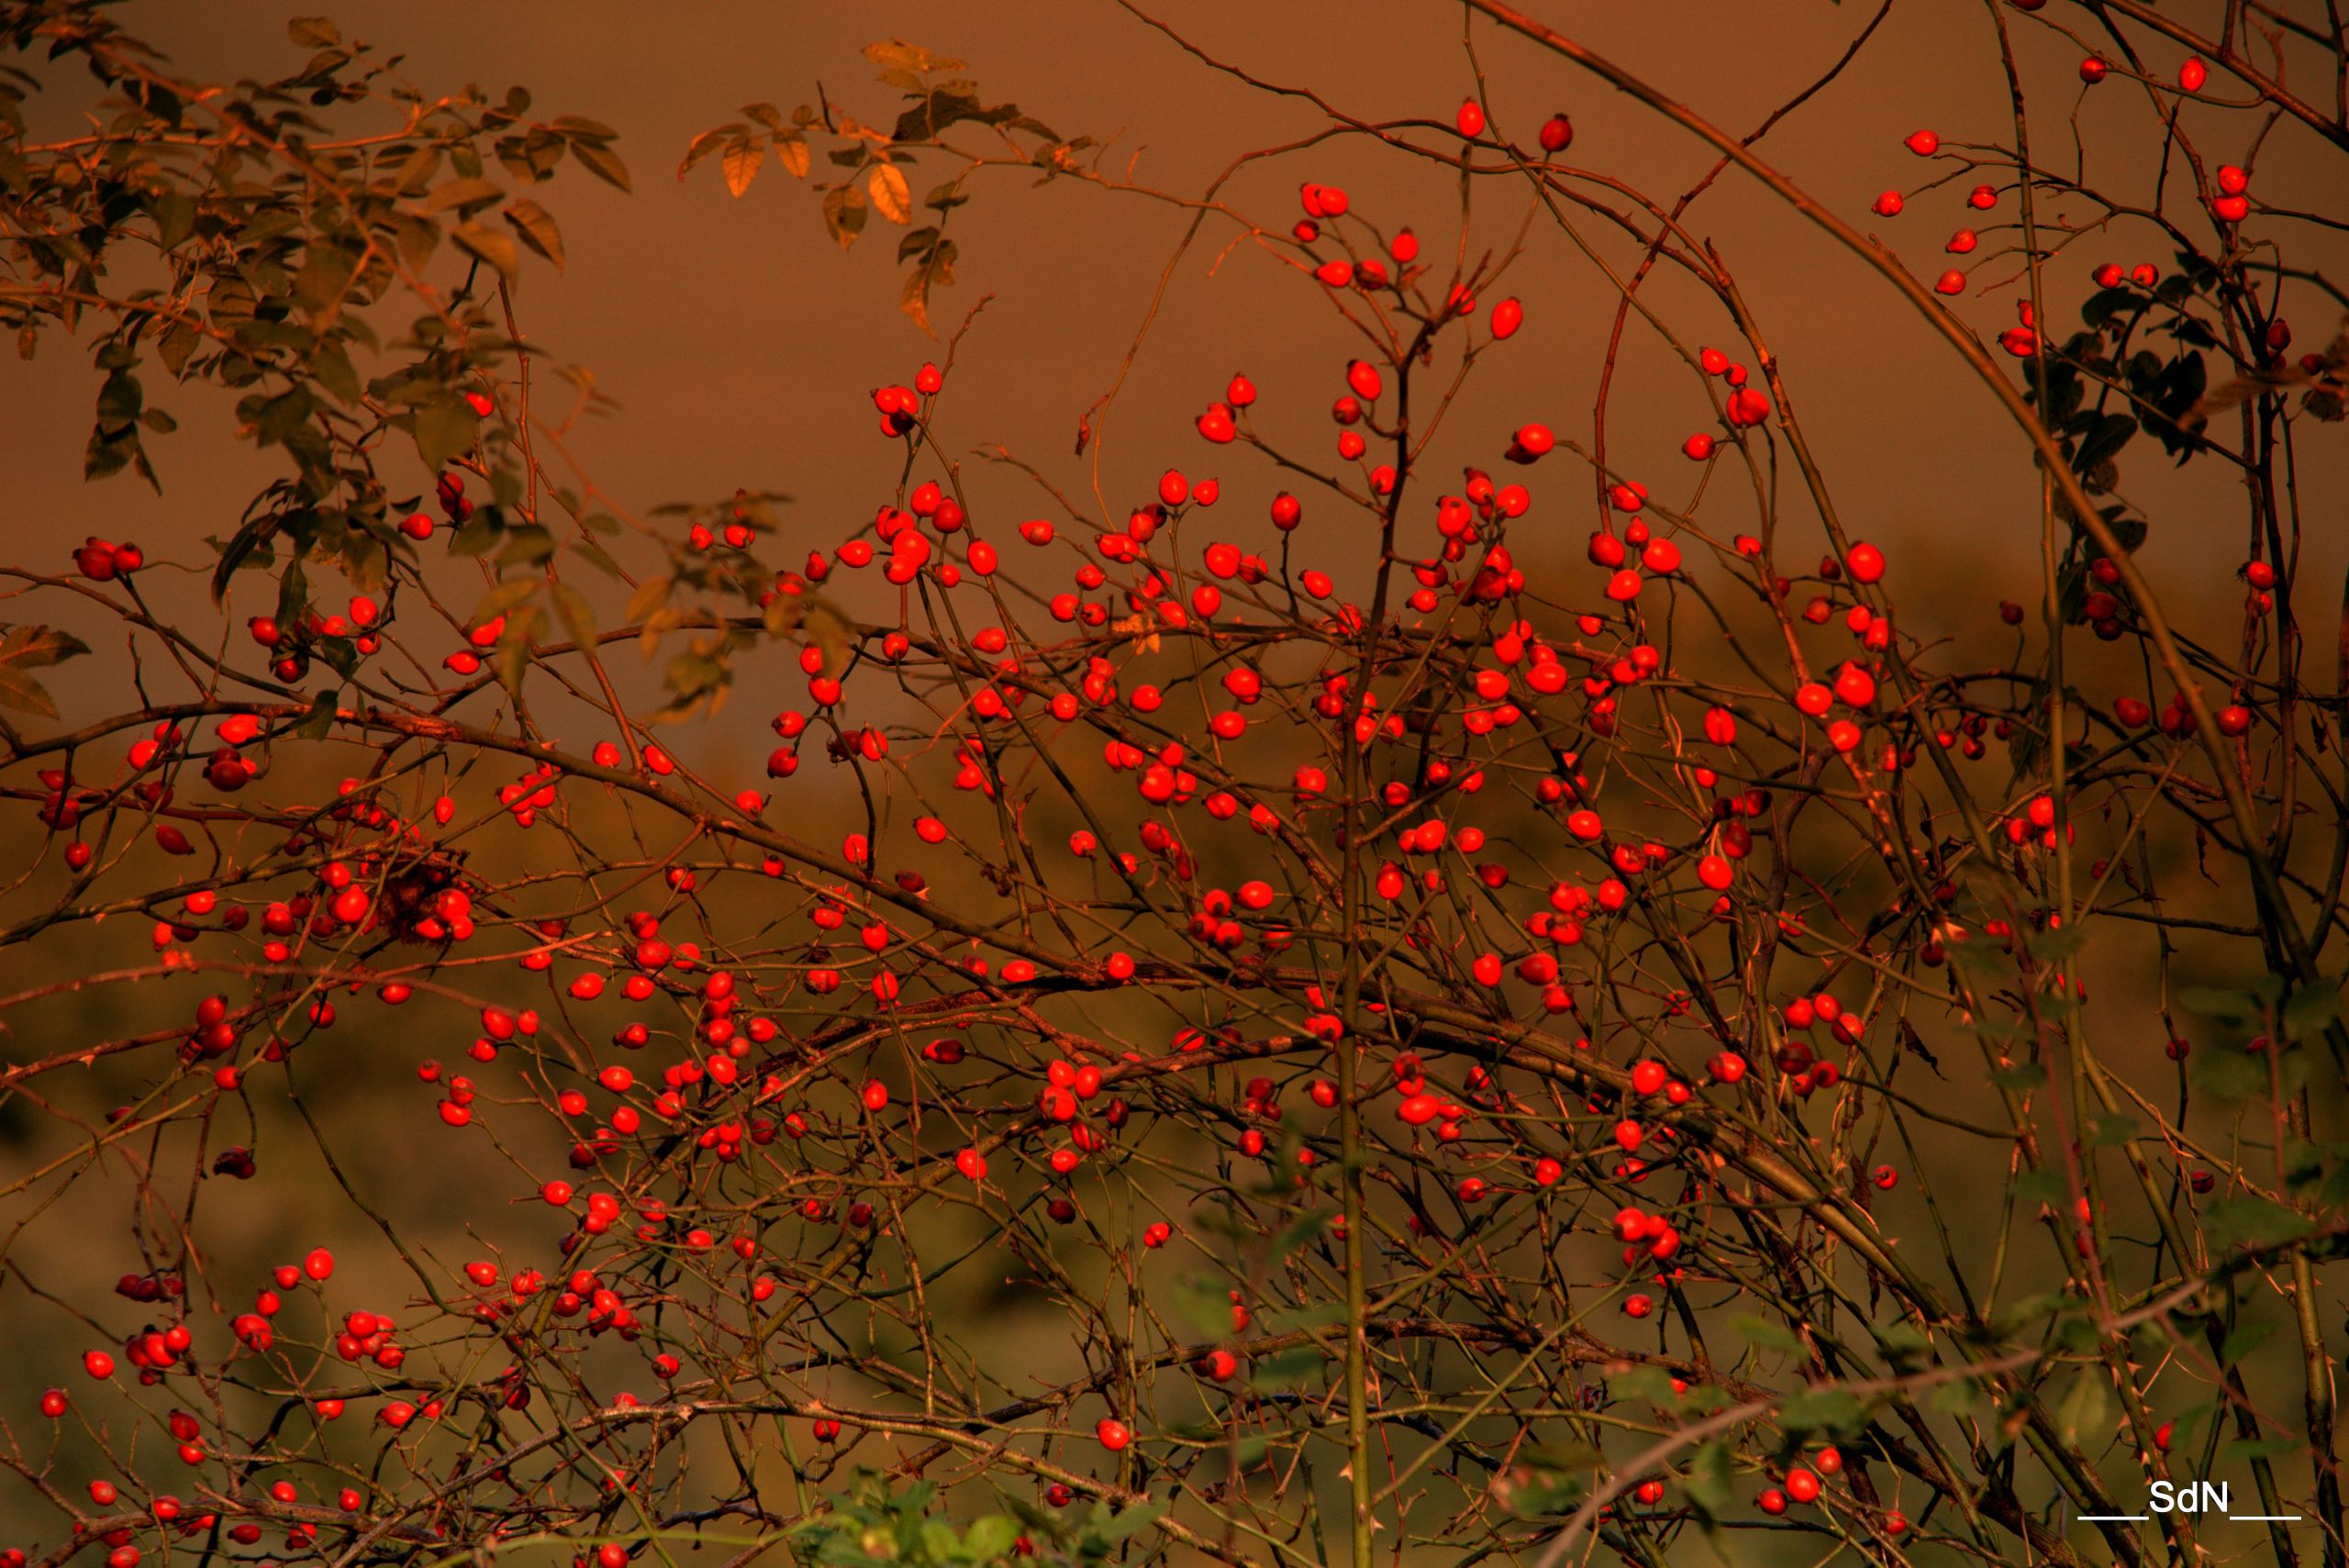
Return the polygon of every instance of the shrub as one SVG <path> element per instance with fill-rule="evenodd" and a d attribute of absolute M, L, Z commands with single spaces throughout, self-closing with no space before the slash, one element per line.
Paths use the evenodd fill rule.
<path fill-rule="evenodd" d="M 2139 5 L 1990 9 L 1965 46 L 2014 92 L 2008 119 L 1904 138 L 1922 183 L 1874 199 L 1883 221 L 1970 210 L 1930 281 L 1845 196 L 1808 193 L 1743 136 L 1496 0 L 1469 0 L 1473 41 L 1621 93 L 1716 160 L 1685 192 L 1632 190 L 1571 120 L 1477 97 L 1383 121 L 1317 98 L 1323 131 L 1238 160 L 1300 183 L 1294 211 L 1152 189 L 918 47 L 874 45 L 882 88 L 785 113 L 756 104 L 686 149 L 741 197 L 770 159 L 811 190 L 835 239 L 895 230 L 905 316 L 872 402 L 871 517 L 841 529 L 762 491 L 638 511 L 587 478 L 607 401 L 526 336 L 515 284 L 567 261 L 547 184 L 631 181 L 610 125 L 470 91 L 436 96 L 320 18 L 292 23 L 301 70 L 218 88 L 181 76 L 93 0 L 10 0 L 0 161 L 1 319 L 87 347 L 99 381 L 86 472 L 155 481 L 173 398 L 252 447 L 274 475 L 235 512 L 195 497 L 189 539 L 20 536 L 0 677 L 16 874 L 6 892 L 5 1300 L 18 1370 L 0 1390 L 6 1568 L 195 1552 L 332 1562 L 808 1560 L 1201 1557 L 1264 1566 L 1431 1552 L 1518 1561 L 2149 1562 L 2200 1551 L 2343 1561 L 2333 1385 L 2347 1145 L 2340 1140 L 2343 684 L 2318 623 L 2345 349 L 2296 349 L 2284 315 L 2340 302 L 2312 262 L 2338 216 L 2263 205 L 2249 152 L 2274 124 L 2331 159 L 2349 133 L 2281 64 L 2343 59 L 2321 28 L 2209 38 Z M 1189 215 L 1169 276 L 1225 242 L 1350 346 L 1233 340 L 1230 381 L 1193 389 L 1193 426 L 1139 434 L 1154 486 L 1101 465 L 1106 398 L 1078 429 L 1086 478 L 994 448 L 955 372 L 976 306 L 934 348 L 968 200 L 1063 210 L 1030 175 Z M 1796 411 L 1802 386 L 1698 218 L 1726 180 L 1842 250 L 1938 339 L 1937 396 L 1989 399 L 2012 425 L 2022 573 L 1996 540 L 1897 538 L 1889 496 L 1836 484 Z M 2021 84 L 2076 56 L 2079 19 L 2107 30 L 2077 73 L 2110 184 L 2045 162 L 2054 130 Z M 1598 287 L 1613 319 L 1587 434 L 1559 395 L 1543 331 Z M 1449 216 L 1330 183 L 1336 139 L 1457 184 Z M 1609 431 L 1616 368 L 1639 364 L 1686 415 L 1671 442 Z M 2148 1490 L 2230 1480 L 2234 1520 L 2147 1509 Z M 83 128 L 33 130 L 79 69 L 105 100 Z M 2177 466 L 2240 481 L 2239 523 L 2202 515 Z M 737 717 L 782 683 L 763 770 Z"/>

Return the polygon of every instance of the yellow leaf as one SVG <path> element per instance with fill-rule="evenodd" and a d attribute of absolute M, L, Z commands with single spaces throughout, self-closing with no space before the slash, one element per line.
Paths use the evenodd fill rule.
<path fill-rule="evenodd" d="M 887 220 L 897 225 L 908 224 L 911 213 L 910 192 L 906 177 L 893 165 L 884 163 L 874 167 L 868 183 L 874 207 Z"/>
<path fill-rule="evenodd" d="M 764 156 L 765 145 L 762 139 L 749 137 L 738 137 L 727 145 L 722 157 L 723 174 L 730 195 L 738 198 L 745 193 L 759 171 Z"/>
<path fill-rule="evenodd" d="M 674 587 L 674 579 L 666 574 L 647 579 L 635 589 L 625 612 L 625 618 L 631 623 L 644 621 L 667 604 Z"/>
<path fill-rule="evenodd" d="M 804 137 L 796 133 L 778 133 L 773 140 L 779 161 L 797 178 L 805 180 L 811 169 L 811 154 Z"/>
<path fill-rule="evenodd" d="M 901 291 L 901 309 L 919 329 L 935 338 L 928 309 L 929 278 L 927 268 L 917 268 L 908 273 Z"/>
<path fill-rule="evenodd" d="M 846 669 L 851 652 L 850 624 L 829 602 L 816 595 L 804 595 L 806 606 L 800 625 L 803 640 L 818 648 L 822 654 L 825 673 L 836 676 Z"/>

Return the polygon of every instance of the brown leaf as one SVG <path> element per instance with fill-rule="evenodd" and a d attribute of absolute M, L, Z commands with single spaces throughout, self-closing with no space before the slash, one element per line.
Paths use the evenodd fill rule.
<path fill-rule="evenodd" d="M 868 204 L 863 188 L 852 183 L 834 187 L 824 195 L 822 208 L 828 229 L 844 250 L 852 245 L 863 228 L 868 209 Z"/>
<path fill-rule="evenodd" d="M 901 294 L 900 308 L 917 327 L 930 336 L 936 337 L 929 316 L 929 302 L 930 272 L 928 267 L 918 267 L 907 273 Z"/>
<path fill-rule="evenodd" d="M 42 626 L 18 625 L 0 630 L 0 706 L 52 718 L 59 715 L 53 700 L 41 684 L 29 673 L 32 669 L 54 665 L 68 658 L 88 652 L 86 645 L 71 634 Z"/>

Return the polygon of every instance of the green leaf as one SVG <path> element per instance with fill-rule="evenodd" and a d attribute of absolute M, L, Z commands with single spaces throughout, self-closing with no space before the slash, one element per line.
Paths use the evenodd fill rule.
<path fill-rule="evenodd" d="M 432 219 L 416 214 L 403 214 L 396 221 L 395 238 L 402 262 L 412 272 L 423 272 L 441 239 L 440 226 Z"/>
<path fill-rule="evenodd" d="M 315 406 L 306 390 L 297 384 L 281 395 L 264 400 L 256 406 L 241 408 L 253 425 L 257 440 L 262 445 L 282 444 L 291 447 L 308 421 Z"/>
<path fill-rule="evenodd" d="M 446 394 L 420 406 L 414 415 L 413 433 L 422 462 L 437 474 L 449 461 L 470 450 L 477 439 L 479 420 L 468 403 L 455 394 Z"/>
<path fill-rule="evenodd" d="M 310 371 L 318 384 L 331 395 L 346 405 L 357 405 L 363 395 L 363 386 L 347 351 L 340 342 L 329 341 L 319 348 L 311 357 Z"/>
<path fill-rule="evenodd" d="M 2307 1217 L 2262 1196 L 2247 1195 L 2215 1200 L 2201 1207 L 2203 1230 L 2221 1247 L 2239 1245 L 2257 1247 L 2281 1244 L 2309 1234 L 2315 1227 Z"/>
<path fill-rule="evenodd" d="M 309 713 L 296 728 L 295 733 L 297 738 L 309 740 L 323 740 L 333 727 L 339 704 L 339 690 L 321 691 L 314 696 Z"/>
<path fill-rule="evenodd" d="M 500 514 L 495 507 L 480 507 L 457 528 L 451 541 L 451 552 L 461 556 L 475 558 L 485 555 L 501 539 Z"/>
<path fill-rule="evenodd" d="M 2080 922 L 2071 922 L 2060 927 L 2036 933 L 2029 938 L 2026 945 L 2033 957 L 2045 963 L 2059 963 L 2080 951 L 2086 940 L 2086 927 Z"/>
<path fill-rule="evenodd" d="M 150 478 L 136 428 L 129 428 L 109 434 L 103 425 L 94 425 L 84 453 L 83 478 L 91 480 L 108 477 L 135 463 Z"/>
<path fill-rule="evenodd" d="M 186 239 L 193 231 L 195 215 L 195 202 L 184 194 L 175 191 L 156 193 L 148 198 L 147 206 L 157 225 L 159 250 L 169 251 Z"/>
<path fill-rule="evenodd" d="M 2070 1194 L 2067 1179 L 2060 1171 L 2042 1167 L 2023 1172 L 2016 1178 L 2016 1193 L 2020 1202 L 2035 1207 L 2041 1205 L 2055 1206 L 2064 1203 Z"/>
<path fill-rule="evenodd" d="M 0 630 L 0 706 L 55 719 L 59 712 L 45 687 L 29 673 L 35 669 L 50 667 L 89 651 L 85 644 L 70 633 L 39 625 L 15 625 Z"/>
<path fill-rule="evenodd" d="M 188 361 L 200 342 L 199 334 L 184 321 L 173 324 L 157 342 L 158 356 L 174 378 L 181 377 Z"/>
<path fill-rule="evenodd" d="M 1677 1407 L 1678 1396 L 1674 1389 L 1672 1376 L 1661 1367 L 1639 1366 L 1609 1376 L 1607 1385 L 1609 1397 L 1618 1400 L 1639 1400 L 1665 1410 Z"/>
<path fill-rule="evenodd" d="M 468 629 L 478 629 L 534 597 L 544 581 L 540 578 L 526 576 L 504 581 L 493 585 L 477 604 L 466 623 Z"/>
<path fill-rule="evenodd" d="M 509 692 L 518 692 L 530 655 L 532 641 L 540 615 L 538 606 L 529 604 L 512 615 L 507 621 L 493 655 L 498 678 Z"/>
<path fill-rule="evenodd" d="M 2342 999 L 2337 984 L 2321 984 L 2297 987 L 2288 997 L 2281 1011 L 2281 1027 L 2287 1038 L 2295 1041 L 2304 1040 L 2322 1033 L 2342 1017 Z"/>
<path fill-rule="evenodd" d="M 2076 1446 L 2086 1440 L 2105 1437 L 2110 1411 L 2110 1396 L 2108 1375 L 2099 1368 L 2091 1368 L 2079 1373 L 2053 1414 L 2060 1435 L 2067 1445 Z"/>
<path fill-rule="evenodd" d="M 926 254 L 938 239 L 940 231 L 934 227 L 928 226 L 910 231 L 900 239 L 897 252 L 897 261 L 902 263 L 910 257 Z"/>
<path fill-rule="evenodd" d="M 598 140 L 584 139 L 574 137 L 571 143 L 573 151 L 583 164 L 597 176 L 625 193 L 632 191 L 627 170 L 619 158 Z"/>
<path fill-rule="evenodd" d="M 1983 1397 L 1981 1391 L 1971 1379 L 1958 1378 L 1943 1384 L 1932 1392 L 1930 1400 L 1931 1407 L 1937 1413 L 1962 1418 L 1970 1417 L 1980 1407 Z"/>
<path fill-rule="evenodd" d="M 1841 1387 L 1814 1388 L 1787 1399 L 1779 1409 L 1780 1424 L 1790 1431 L 1820 1431 L 1835 1434 L 1850 1433 L 1865 1422 L 1865 1407 L 1857 1396 Z"/>
<path fill-rule="evenodd" d="M 489 228 L 478 221 L 467 221 L 454 229 L 451 238 L 462 250 L 494 266 L 509 284 L 517 279 L 519 264 L 519 248 L 513 236 Z"/>
<path fill-rule="evenodd" d="M 298 553 L 298 549 L 280 578 L 275 617 L 281 627 L 298 624 L 309 603 L 307 578 Z"/>
<path fill-rule="evenodd" d="M 2124 1113 L 2113 1112 L 2089 1118 L 2089 1142 L 2096 1147 L 2117 1147 L 2126 1145 L 2141 1133 L 2140 1124 L 2132 1117 Z"/>
<path fill-rule="evenodd" d="M 2039 1088 L 2047 1082 L 2047 1073 L 2043 1065 L 2036 1062 L 2025 1062 L 2009 1067 L 1993 1070 L 1988 1075 L 1992 1084 L 2000 1088 L 2020 1092 Z"/>
<path fill-rule="evenodd" d="M 1019 1521 L 1008 1515 L 990 1515 L 972 1522 L 963 1544 L 963 1554 L 973 1562 L 989 1562 L 1009 1554 L 1019 1530 Z"/>
<path fill-rule="evenodd" d="M 1731 1497 L 1731 1463 L 1727 1447 L 1720 1440 L 1713 1440 L 1701 1444 L 1690 1456 L 1683 1475 L 1683 1485 L 1689 1500 L 1708 1516 L 1719 1515 L 1726 1508 Z"/>
<path fill-rule="evenodd" d="M 1911 1370 L 1920 1365 L 1928 1359 L 1932 1347 L 1932 1339 L 1926 1330 L 1916 1324 L 1903 1320 L 1890 1323 L 1877 1332 L 1876 1338 L 1889 1360 L 1904 1370 Z"/>
<path fill-rule="evenodd" d="M 556 580 L 550 583 L 550 593 L 558 616 L 575 642 L 583 649 L 593 650 L 596 643 L 596 628 L 592 610 L 584 597 L 568 584 Z"/>
<path fill-rule="evenodd" d="M 432 191 L 426 206 L 434 211 L 442 211 L 453 208 L 462 209 L 486 206 L 503 199 L 504 192 L 498 185 L 484 178 L 460 178 L 446 181 Z"/>
<path fill-rule="evenodd" d="M 507 530 L 506 544 L 498 551 L 496 559 L 501 568 L 539 565 L 552 556 L 556 548 L 551 534 L 542 527 L 526 524 Z"/>
<path fill-rule="evenodd" d="M 603 546 L 592 539 L 582 539 L 571 542 L 568 548 L 607 576 L 618 578 L 621 570 L 618 563 Z"/>
<path fill-rule="evenodd" d="M 2288 1438 L 2247 1439 L 2230 1439 L 2221 1446 L 2218 1457 L 2219 1467 L 2228 1469 L 2246 1465 L 2257 1460 L 2266 1459 L 2271 1460 L 2305 1451 L 2305 1444 Z"/>
<path fill-rule="evenodd" d="M 2117 454 L 2138 430 L 2137 421 L 2128 415 L 2115 413 L 2103 415 L 2072 459 L 2072 467 L 2082 475 L 2093 474 L 2099 466 Z"/>
<path fill-rule="evenodd" d="M 2195 1051 L 2188 1077 L 2196 1089 L 2226 1100 L 2245 1101 L 2266 1096 L 2271 1085 L 2270 1074 L 2265 1059 L 2237 1048 L 2222 1047 Z"/>
<path fill-rule="evenodd" d="M 1325 1216 L 1308 1210 L 1299 1214 L 1287 1222 L 1266 1241 L 1262 1265 L 1269 1271 L 1281 1265 L 1297 1250 L 1311 1244 L 1320 1237 L 1327 1226 Z"/>
<path fill-rule="evenodd" d="M 1185 1319 L 1204 1333 L 1212 1335 L 1228 1332 L 1230 1325 L 1230 1305 L 1227 1295 L 1208 1282 L 1188 1275 L 1177 1278 L 1171 1288 L 1175 1307 Z"/>
<path fill-rule="evenodd" d="M 1167 1512 L 1169 1505 L 1163 1501 L 1152 1501 L 1129 1507 L 1120 1510 L 1098 1529 L 1097 1536 L 1101 1540 L 1113 1543 L 1123 1540 L 1154 1521 Z"/>
<path fill-rule="evenodd" d="M 1529 1445 L 1517 1449 L 1515 1457 L 1530 1468 L 1563 1474 L 1586 1473 L 1605 1468 L 1604 1456 L 1598 1448 L 1585 1441 L 1569 1440 L 1565 1441 Z"/>
<path fill-rule="evenodd" d="M 1742 1313 L 1731 1318 L 1730 1327 L 1741 1340 L 1767 1348 L 1787 1351 L 1798 1351 L 1802 1343 L 1798 1336 L 1782 1323 Z"/>
<path fill-rule="evenodd" d="M 560 234 L 554 221 L 542 206 L 528 198 L 517 197 L 507 205 L 502 215 L 525 244 L 556 266 L 559 272 L 564 270 L 565 257 Z"/>
<path fill-rule="evenodd" d="M 395 188 L 404 194 L 412 195 L 423 193 L 439 168 L 444 153 L 438 143 L 426 142 L 413 150 L 394 176 Z"/>
<path fill-rule="evenodd" d="M 2222 1341 L 2220 1351 L 2220 1360 L 2222 1364 L 2232 1365 L 2246 1360 L 2259 1349 L 2276 1331 L 2277 1326 L 2273 1321 L 2263 1319 L 2240 1320 Z"/>
<path fill-rule="evenodd" d="M 1256 1358 L 1251 1378 L 1251 1385 L 1259 1390 L 1277 1390 L 1308 1385 L 1320 1374 L 1325 1363 L 1324 1352 L 1313 1346 L 1299 1346 Z"/>
<path fill-rule="evenodd" d="M 2258 998 L 2246 991 L 2210 987 L 2190 987 L 2180 991 L 2177 1003 L 2187 1010 L 2234 1027 L 2244 1028 L 2255 1025 L 2261 1020 L 2262 1009 Z"/>

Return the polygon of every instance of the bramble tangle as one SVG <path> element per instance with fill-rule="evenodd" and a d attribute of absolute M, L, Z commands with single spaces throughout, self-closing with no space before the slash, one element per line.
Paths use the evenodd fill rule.
<path fill-rule="evenodd" d="M 215 93 L 172 76 L 94 4 L 0 4 L 16 56 L 72 55 L 112 95 L 96 128 L 41 140 L 29 85 L 0 95 L 0 321 L 90 341 L 102 379 L 88 472 L 153 474 L 174 386 L 286 471 L 200 546 L 26 536 L 0 657 L 12 856 L 0 984 L 0 1296 L 21 1356 L 0 1393 L 0 1568 L 181 1558 L 431 1563 L 511 1551 L 608 1568 L 702 1550 L 828 1562 L 1201 1558 L 1268 1568 L 1421 1547 L 1548 1567 L 1601 1546 L 1623 1561 L 2151 1562 L 2221 1523 L 2070 1524 L 2229 1466 L 2280 1524 L 2225 1545 L 2343 1561 L 2329 1362 L 2341 1340 L 2343 1025 L 2326 950 L 2343 919 L 2339 682 L 2304 668 L 2324 593 L 2301 584 L 2295 432 L 2337 438 L 2343 349 L 2291 356 L 2284 263 L 2238 236 L 2266 217 L 2234 163 L 2166 221 L 2165 261 L 2082 259 L 2030 201 L 2081 192 L 1999 145 L 2021 122 L 1887 136 L 1933 172 L 1872 212 L 1956 209 L 1955 257 L 1997 233 L 2011 276 L 1919 275 L 1740 141 L 1498 4 L 1493 39 L 1576 63 L 1712 144 L 1918 309 L 2039 470 L 2017 516 L 2034 560 L 2012 583 L 1925 581 L 1837 505 L 1762 324 L 1677 203 L 1626 191 L 1563 112 L 1515 127 L 1478 97 L 1427 119 L 1331 126 L 1458 174 L 1460 211 L 1406 211 L 1322 180 L 1275 216 L 1147 189 L 908 44 L 868 51 L 902 102 L 892 131 L 835 105 L 750 109 L 692 144 L 741 196 L 771 151 L 849 245 L 874 214 L 903 228 L 904 309 L 920 328 L 953 275 L 952 214 L 997 172 L 1183 205 L 1351 345 L 1332 357 L 1256 340 L 1151 446 L 1155 487 L 990 449 L 955 361 L 991 350 L 975 310 L 938 350 L 874 348 L 866 481 L 873 511 L 844 528 L 754 491 L 634 515 L 583 476 L 600 395 L 526 345 L 514 285 L 563 245 L 535 189 L 568 161 L 626 189 L 610 128 L 473 94 L 429 98 L 322 19 L 294 23 L 304 71 Z M 1575 433 L 1530 346 L 1548 312 L 1605 307 L 1669 351 L 1687 423 L 1665 443 Z M 2209 604 L 2162 605 L 2143 563 L 2217 532 L 2170 528 L 2152 446 L 2244 469 L 2247 526 Z M 1586 235 L 1628 261 L 1571 307 L 1532 232 Z M 2209 43 L 2172 80 L 2091 56 L 2082 90 L 2200 93 Z M 1661 269 L 1714 307 L 1684 330 L 1638 293 Z M 2324 120 L 2275 80 L 2244 75 L 2249 108 Z M 1456 412 L 1473 378 L 1510 387 L 1502 425 Z M 789 693 L 748 748 L 748 693 Z"/>

